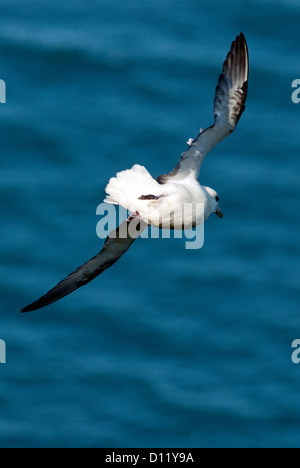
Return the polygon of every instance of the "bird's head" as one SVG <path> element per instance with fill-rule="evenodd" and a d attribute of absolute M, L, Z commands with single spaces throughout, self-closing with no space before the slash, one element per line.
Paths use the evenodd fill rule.
<path fill-rule="evenodd" d="M 211 206 L 211 210 L 220 218 L 223 218 L 223 214 L 220 208 L 219 203 L 220 199 L 218 193 L 214 190 L 208 187 L 205 187 L 206 190 L 208 194 Z"/>

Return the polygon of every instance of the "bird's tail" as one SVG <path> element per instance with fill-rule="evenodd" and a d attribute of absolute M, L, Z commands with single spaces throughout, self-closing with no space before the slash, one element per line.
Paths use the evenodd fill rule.
<path fill-rule="evenodd" d="M 110 179 L 109 183 L 106 188 L 107 197 L 104 201 L 111 204 L 119 205 L 131 212 L 135 212 L 137 208 L 137 202 L 142 195 L 150 193 L 156 194 L 159 190 L 159 184 L 154 180 L 145 167 L 139 165 L 135 165 L 131 169 L 118 173 L 115 178 Z"/>

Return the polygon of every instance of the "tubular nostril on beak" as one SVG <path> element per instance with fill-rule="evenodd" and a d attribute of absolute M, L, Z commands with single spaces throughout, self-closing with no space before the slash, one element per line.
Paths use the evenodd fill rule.
<path fill-rule="evenodd" d="M 218 207 L 216 211 L 216 213 L 219 218 L 223 218 L 224 215 L 223 214 L 220 208 Z"/>

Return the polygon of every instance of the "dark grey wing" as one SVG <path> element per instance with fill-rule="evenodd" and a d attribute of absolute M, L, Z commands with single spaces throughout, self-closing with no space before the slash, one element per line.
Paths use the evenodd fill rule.
<path fill-rule="evenodd" d="M 115 263 L 124 255 L 141 233 L 148 225 L 137 218 L 129 218 L 114 231 L 112 231 L 106 240 L 102 249 L 99 254 L 83 265 L 63 280 L 55 287 L 34 303 L 22 309 L 21 313 L 30 312 L 42 308 L 57 301 L 90 282 Z"/>
<path fill-rule="evenodd" d="M 191 140 L 188 150 L 184 153 L 175 169 L 169 174 L 160 176 L 157 180 L 160 183 L 165 183 L 171 178 L 174 180 L 181 180 L 193 173 L 196 179 L 198 178 L 203 161 L 208 152 L 216 146 L 221 141 L 234 131 L 241 116 L 245 109 L 245 104 L 247 96 L 249 68 L 249 57 L 247 43 L 243 34 L 241 33 L 232 44 L 231 49 L 223 66 L 223 70 L 220 76 L 215 96 L 214 105 L 214 113 L 215 121 L 213 126 L 201 132 L 195 140 Z"/>

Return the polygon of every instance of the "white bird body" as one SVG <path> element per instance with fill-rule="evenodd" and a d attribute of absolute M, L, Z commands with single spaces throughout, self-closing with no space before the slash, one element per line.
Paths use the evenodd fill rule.
<path fill-rule="evenodd" d="M 115 177 L 111 179 L 106 189 L 108 195 L 105 202 L 121 206 L 132 213 L 138 213 L 141 220 L 148 224 L 159 228 L 180 230 L 185 229 L 190 229 L 199 225 L 206 221 L 212 212 L 216 210 L 217 205 L 213 197 L 217 193 L 209 193 L 208 187 L 202 187 L 192 172 L 185 178 L 177 181 L 171 180 L 162 185 L 152 178 L 152 177 L 145 167 L 136 164 L 132 169 L 121 172 Z M 141 199 L 141 193 L 150 194 L 149 199 Z"/>

